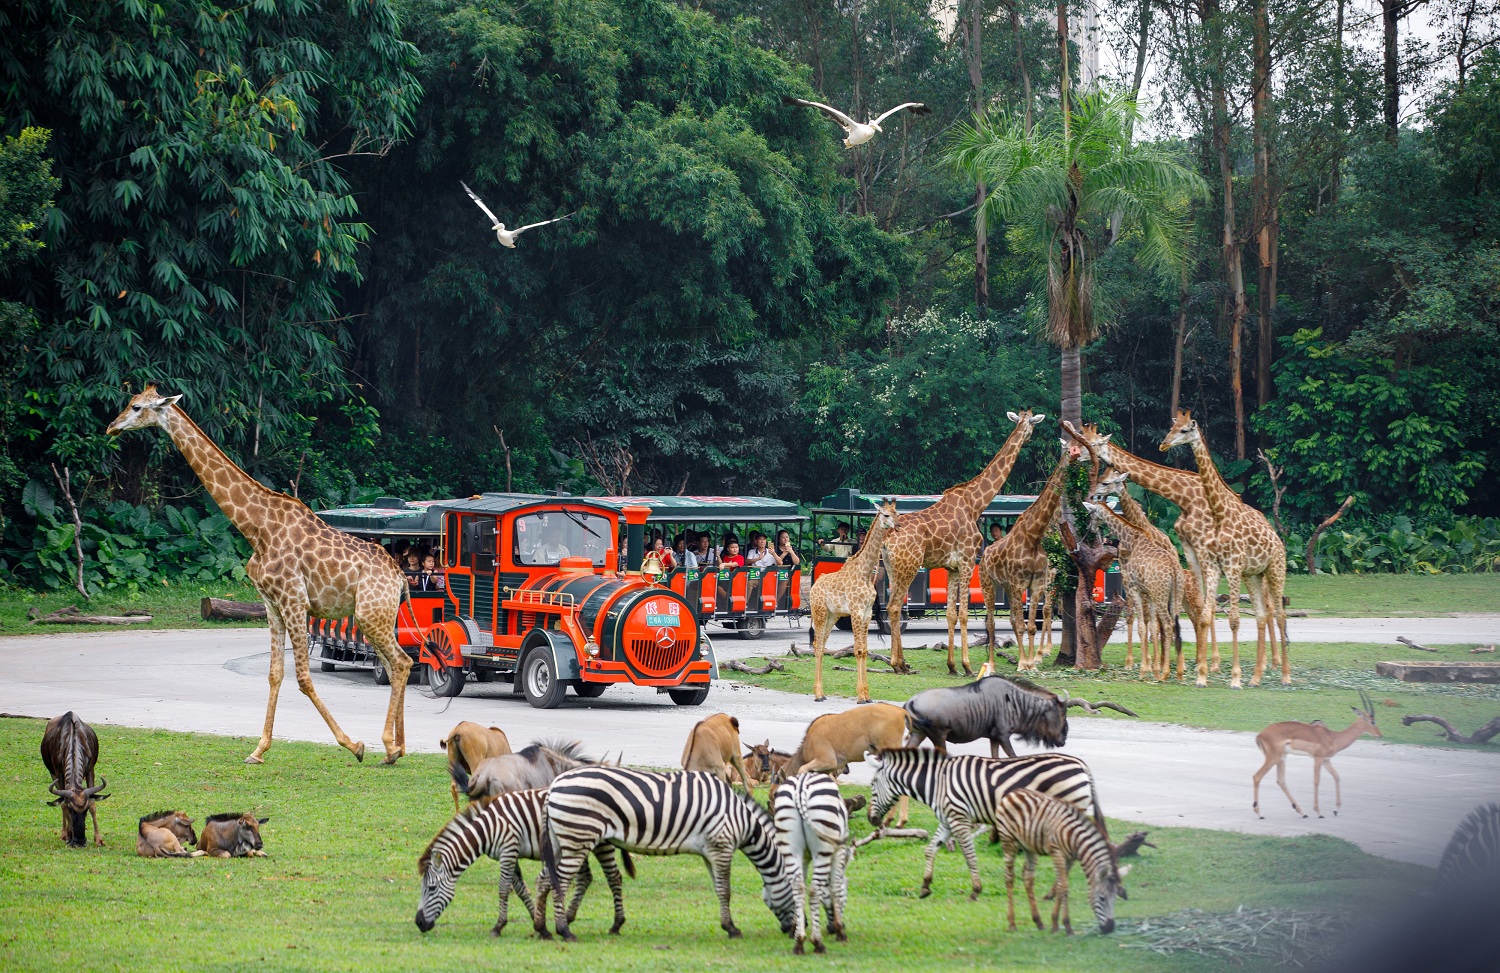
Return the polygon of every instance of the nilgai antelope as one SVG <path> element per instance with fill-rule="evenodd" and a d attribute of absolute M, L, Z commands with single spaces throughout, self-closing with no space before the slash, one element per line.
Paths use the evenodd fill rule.
<path fill-rule="evenodd" d="M 847 772 L 849 763 L 864 761 L 867 754 L 902 746 L 909 726 L 909 715 L 900 707 L 886 703 L 875 703 L 834 714 L 819 716 L 809 725 L 799 746 L 786 765 L 784 775 L 789 777 L 807 770 L 821 771 L 835 777 Z M 903 798 L 900 807 L 898 824 L 904 826 L 908 818 L 908 802 Z"/>
<path fill-rule="evenodd" d="M 555 777 L 567 770 L 596 762 L 579 754 L 582 744 L 575 741 L 536 741 L 520 751 L 486 759 L 477 766 L 472 777 L 460 766 L 450 763 L 449 769 L 455 785 L 467 793 L 471 800 L 527 789 L 547 787 Z"/>
<path fill-rule="evenodd" d="M 1014 906 L 1014 867 L 1017 854 L 1025 852 L 1024 882 L 1032 917 L 1038 929 L 1044 929 L 1035 895 L 1035 873 L 1038 854 L 1052 858 L 1055 875 L 1051 932 L 1059 931 L 1059 913 L 1067 935 L 1073 935 L 1068 908 L 1068 874 L 1074 860 L 1079 862 L 1089 884 L 1091 905 L 1102 934 L 1114 931 L 1114 898 L 1128 899 L 1122 880 L 1130 867 L 1118 867 L 1107 839 L 1077 809 L 1035 790 L 1021 789 L 1006 792 L 997 803 L 994 818 L 1005 858 L 1008 929 L 1016 930 Z"/>
<path fill-rule="evenodd" d="M 44 764 L 52 779 L 49 789 L 56 799 L 47 803 L 61 807 L 62 817 L 61 837 L 70 847 L 83 847 L 87 845 L 85 814 L 93 819 L 95 844 L 104 845 L 99 835 L 96 804 L 112 795 L 99 793 L 107 787 L 107 782 L 101 776 L 99 784 L 94 785 L 94 772 L 99 750 L 98 738 L 92 728 L 70 711 L 49 721 L 44 731 L 40 749 Z"/>
<path fill-rule="evenodd" d="M 1263 819 L 1259 806 L 1259 787 L 1262 779 L 1274 765 L 1277 772 L 1277 782 L 1298 814 L 1308 818 L 1286 785 L 1285 760 L 1288 753 L 1296 751 L 1313 757 L 1314 811 L 1322 819 L 1319 803 L 1319 789 L 1322 769 L 1326 768 L 1334 780 L 1336 792 L 1335 817 L 1341 807 L 1341 785 L 1339 776 L 1330 759 L 1367 732 L 1378 738 L 1383 736 L 1376 725 L 1373 703 L 1363 690 L 1360 694 L 1362 708 L 1350 707 L 1358 716 L 1345 730 L 1334 732 L 1321 722 L 1309 723 L 1290 721 L 1272 724 L 1257 735 L 1256 742 L 1266 760 L 1253 776 L 1253 810 Z"/>
<path fill-rule="evenodd" d="M 256 818 L 252 813 L 234 814 L 236 813 L 209 815 L 197 842 L 197 850 L 213 857 L 227 858 L 236 857 L 267 857 L 264 851 L 259 826 L 268 822 L 269 818 Z"/>
<path fill-rule="evenodd" d="M 930 739 L 937 750 L 946 753 L 948 743 L 965 743 L 986 737 L 990 741 L 991 757 L 997 757 L 1002 748 L 1009 757 L 1017 756 L 1010 739 L 1014 735 L 1031 744 L 1052 747 L 1065 746 L 1068 733 L 1066 709 L 1069 705 L 1081 705 L 1081 700 L 1064 701 L 1055 694 L 1023 679 L 988 676 L 962 686 L 934 688 L 917 693 L 904 706 L 910 720 L 909 746 L 917 746 L 925 739 Z"/>
<path fill-rule="evenodd" d="M 753 790 L 753 784 L 740 754 L 741 747 L 738 719 L 721 712 L 699 721 L 689 733 L 681 759 L 684 771 L 710 773 L 728 783 L 733 783 L 735 772 L 748 791 Z"/>
<path fill-rule="evenodd" d="M 492 757 L 507 755 L 513 752 L 505 733 L 497 727 L 485 727 L 470 721 L 463 721 L 456 725 L 439 744 L 447 755 L 451 775 L 454 767 L 459 767 L 467 774 L 472 775 L 481 762 Z M 449 781 L 456 813 L 460 807 L 460 789 L 455 781 Z"/>
<path fill-rule="evenodd" d="M 205 852 L 192 850 L 198 839 L 190 818 L 181 811 L 164 810 L 154 812 L 139 819 L 138 828 L 137 851 L 139 856 L 148 858 L 171 857 L 201 857 Z"/>
<path fill-rule="evenodd" d="M 564 940 L 573 941 L 563 902 L 578 870 L 603 842 L 631 852 L 659 855 L 697 854 L 707 862 L 719 904 L 721 926 L 732 939 L 742 936 L 730 913 L 730 873 L 735 851 L 741 850 L 762 875 L 764 900 L 785 933 L 793 932 L 796 911 L 793 873 L 780 846 L 770 812 L 716 777 L 705 773 L 658 773 L 595 765 L 560 774 L 549 789 L 546 810 L 552 841 L 543 846 L 543 859 L 553 900 L 556 931 Z M 545 890 L 538 893 L 537 912 L 545 914 Z"/>

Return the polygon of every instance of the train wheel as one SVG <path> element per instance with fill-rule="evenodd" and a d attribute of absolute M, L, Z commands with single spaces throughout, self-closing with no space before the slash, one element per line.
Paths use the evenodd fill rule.
<path fill-rule="evenodd" d="M 377 658 L 374 664 L 373 671 L 373 675 L 374 681 L 377 686 L 388 686 L 390 683 L 390 677 L 388 672 L 381 661 Z"/>
<path fill-rule="evenodd" d="M 433 696 L 456 697 L 462 692 L 465 680 L 465 672 L 460 668 L 453 668 L 445 666 L 432 666 L 428 665 L 427 684 Z"/>
<path fill-rule="evenodd" d="M 582 681 L 573 683 L 573 689 L 576 695 L 583 698 L 597 698 L 603 695 L 609 684 L 605 683 L 587 683 Z"/>
<path fill-rule="evenodd" d="M 709 693 L 709 687 L 702 688 L 669 690 L 668 694 L 675 704 L 681 706 L 697 706 L 702 704 L 706 699 Z"/>
<path fill-rule="evenodd" d="M 765 634 L 765 620 L 761 618 L 748 618 L 740 621 L 737 627 L 737 633 L 741 639 L 752 640 L 760 639 Z"/>
<path fill-rule="evenodd" d="M 537 647 L 527 656 L 522 665 L 521 672 L 522 688 L 528 702 L 535 708 L 544 709 L 556 708 L 562 701 L 567 686 L 558 679 L 550 652 L 544 647 Z"/>

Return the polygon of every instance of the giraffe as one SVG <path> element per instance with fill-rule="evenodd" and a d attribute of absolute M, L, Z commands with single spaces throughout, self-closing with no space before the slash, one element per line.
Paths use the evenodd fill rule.
<path fill-rule="evenodd" d="M 867 679 L 867 638 L 876 596 L 875 580 L 880 567 L 884 535 L 898 523 L 894 502 L 888 500 L 877 506 L 877 515 L 860 549 L 843 563 L 839 570 L 822 575 L 813 584 L 809 593 L 809 604 L 813 630 L 813 648 L 815 659 L 814 701 L 823 701 L 823 660 L 828 634 L 838 617 L 849 616 L 853 629 L 857 676 L 857 703 L 870 703 Z"/>
<path fill-rule="evenodd" d="M 1140 677 L 1145 680 L 1154 673 L 1158 681 L 1163 681 L 1171 671 L 1167 659 L 1169 632 L 1175 635 L 1177 620 L 1184 598 L 1183 587 L 1197 584 L 1179 564 L 1176 549 L 1159 543 L 1145 531 L 1135 526 L 1101 503 L 1091 501 L 1084 504 L 1097 522 L 1107 526 L 1118 539 L 1123 580 L 1133 617 L 1128 628 L 1126 667 L 1131 665 L 1134 619 L 1140 619 L 1142 631 L 1142 649 Z M 1180 640 L 1178 644 L 1179 679 L 1183 671 Z"/>
<path fill-rule="evenodd" d="M 1196 687 L 1206 687 L 1208 667 L 1207 654 L 1211 639 L 1213 615 L 1205 602 L 1196 578 L 1179 566 L 1182 600 L 1182 606 L 1194 627 L 1197 653 Z M 1124 488 L 1131 476 L 1123 471 L 1112 471 L 1110 475 L 1102 478 L 1095 496 L 1118 495 L 1119 514 L 1126 523 L 1144 532 L 1143 542 L 1148 541 L 1165 547 L 1176 556 L 1176 548 L 1166 534 L 1152 523 L 1143 508 Z M 1131 541 L 1121 534 L 1119 549 L 1122 566 L 1128 558 Z M 1220 665 L 1216 643 L 1213 647 L 1212 671 L 1218 672 Z M 1179 662 L 1179 680 L 1184 676 Z"/>
<path fill-rule="evenodd" d="M 1229 587 L 1229 622 L 1232 640 L 1231 688 L 1241 688 L 1238 638 L 1240 589 L 1246 578 L 1256 618 L 1257 634 L 1257 660 L 1251 686 L 1259 686 L 1266 666 L 1266 627 L 1269 619 L 1274 664 L 1279 632 L 1280 644 L 1281 681 L 1285 686 L 1291 683 L 1285 610 L 1282 601 L 1286 571 L 1285 545 L 1261 512 L 1244 503 L 1224 481 L 1213 462 L 1205 438 L 1188 411 L 1180 411 L 1159 447 L 1163 451 L 1185 443 L 1192 449 L 1202 486 L 1216 524 L 1211 558 L 1204 571 L 1207 590 L 1217 593 L 1217 571 L 1222 570 Z"/>
<path fill-rule="evenodd" d="M 1017 643 L 1018 671 L 1035 669 L 1051 644 L 1050 603 L 1044 621 L 1041 650 L 1036 649 L 1037 605 L 1044 597 L 1051 575 L 1050 563 L 1040 541 L 1052 524 L 1060 506 L 1066 469 L 1077 456 L 1073 451 L 1066 451 L 1038 497 L 1017 519 L 1009 532 L 985 550 L 979 566 L 980 582 L 986 606 L 986 626 L 993 660 L 994 644 L 994 595 L 997 585 L 1006 589 L 1012 627 Z M 1023 610 L 1027 613 L 1023 627 Z"/>
<path fill-rule="evenodd" d="M 900 526 L 885 534 L 884 554 L 889 584 L 888 618 L 890 627 L 892 668 L 899 672 L 910 672 L 903 659 L 900 622 L 906 594 L 921 568 L 945 568 L 948 573 L 946 616 L 948 635 L 948 666 L 950 674 L 957 674 L 954 662 L 955 625 L 960 629 L 964 672 L 971 675 L 968 634 L 968 583 L 984 542 L 977 523 L 981 513 L 1002 490 L 1022 447 L 1046 415 L 1008 412 L 1007 417 L 1016 425 L 996 455 L 977 477 L 947 489 L 935 504 L 904 516 Z"/>
<path fill-rule="evenodd" d="M 350 741 L 318 696 L 310 675 L 307 615 L 338 619 L 351 614 L 390 675 L 391 695 L 382 739 L 388 765 L 404 754 L 404 690 L 412 662 L 395 640 L 397 614 L 408 587 L 401 570 L 379 546 L 347 535 L 325 524 L 301 501 L 263 486 L 238 467 L 177 405 L 181 395 L 164 397 L 150 384 L 106 428 L 109 435 L 156 426 L 166 431 L 225 515 L 247 539 L 255 552 L 246 564 L 247 575 L 265 600 L 271 639 L 268 707 L 259 744 L 245 762 L 259 765 L 270 746 L 279 690 L 283 679 L 285 644 L 291 638 L 298 686 L 318 710 L 339 743 L 363 761 L 365 743 Z"/>
<path fill-rule="evenodd" d="M 1209 612 L 1207 629 L 1213 656 L 1212 672 L 1219 671 L 1219 655 L 1212 613 L 1214 592 L 1209 592 L 1203 564 L 1216 532 L 1215 522 L 1200 480 L 1195 473 L 1164 466 L 1141 458 L 1111 443 L 1109 434 L 1100 434 L 1096 426 L 1087 423 L 1080 432 L 1064 422 L 1065 431 L 1085 446 L 1102 464 L 1118 472 L 1128 473 L 1132 481 L 1175 504 L 1181 512 L 1174 526 L 1186 561 L 1199 589 L 1199 600 Z"/>

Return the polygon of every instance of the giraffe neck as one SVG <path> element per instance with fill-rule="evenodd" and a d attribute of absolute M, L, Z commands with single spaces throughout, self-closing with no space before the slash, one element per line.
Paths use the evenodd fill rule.
<path fill-rule="evenodd" d="M 1060 505 L 1062 494 L 1062 481 L 1071 462 L 1065 457 L 1057 466 L 1037 500 L 1018 517 L 1011 533 L 1018 534 L 1026 550 L 1033 548 L 1051 523 Z"/>
<path fill-rule="evenodd" d="M 1171 544 L 1165 532 L 1152 523 L 1141 505 L 1129 494 L 1127 489 L 1122 488 L 1117 495 L 1119 500 L 1121 510 L 1119 515 L 1123 520 L 1143 533 L 1162 542 Z"/>
<path fill-rule="evenodd" d="M 1224 481 L 1212 459 L 1210 451 L 1200 429 L 1197 434 L 1190 442 L 1204 494 L 1216 525 L 1222 527 L 1233 510 L 1241 501 Z"/>
<path fill-rule="evenodd" d="M 1016 462 L 1022 447 L 1029 437 L 1032 426 L 1027 420 L 1019 423 L 990 462 L 978 476 L 949 490 L 948 495 L 953 497 L 970 515 L 968 519 L 977 520 L 981 513 L 1001 492 Z"/>
<path fill-rule="evenodd" d="M 1185 509 L 1195 506 L 1200 499 L 1197 474 L 1164 466 L 1141 458 L 1124 450 L 1111 446 L 1109 453 L 1109 465 L 1129 473 L 1132 481 Z"/>
<path fill-rule="evenodd" d="M 860 549 L 846 561 L 841 571 L 854 567 L 856 572 L 850 576 L 856 576 L 861 572 L 874 573 L 882 552 L 882 547 L 886 528 L 878 516 L 872 524 Z"/>
<path fill-rule="evenodd" d="M 264 515 L 272 500 L 280 496 L 256 481 L 235 464 L 180 408 L 174 405 L 170 409 L 165 427 L 168 433 L 206 489 L 224 514 L 258 551 Z"/>

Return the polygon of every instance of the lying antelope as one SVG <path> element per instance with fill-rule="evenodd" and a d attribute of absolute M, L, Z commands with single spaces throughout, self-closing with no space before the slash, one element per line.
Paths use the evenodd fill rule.
<path fill-rule="evenodd" d="M 197 843 L 198 850 L 214 857 L 266 857 L 258 825 L 267 823 L 269 818 L 256 818 L 252 813 L 236 814 L 226 814 L 212 815 L 207 818 Z"/>
<path fill-rule="evenodd" d="M 138 827 L 137 854 L 148 858 L 173 857 L 198 857 L 204 855 L 205 851 L 191 850 L 198 839 L 190 818 L 181 811 L 156 811 L 139 819 Z"/>
<path fill-rule="evenodd" d="M 1325 767 L 1334 780 L 1336 791 L 1335 817 L 1341 807 L 1341 788 L 1339 775 L 1331 764 L 1331 758 L 1345 749 L 1367 732 L 1378 738 L 1383 736 L 1376 725 L 1373 703 L 1364 691 L 1359 694 L 1364 708 L 1351 707 L 1358 717 L 1348 728 L 1335 733 L 1320 722 L 1308 723 L 1289 721 L 1272 724 L 1257 735 L 1256 741 L 1266 760 L 1253 776 L 1253 808 L 1261 819 L 1258 794 L 1261 781 L 1272 766 L 1276 767 L 1278 784 L 1286 795 L 1297 813 L 1307 816 L 1292 795 L 1285 782 L 1285 758 L 1290 751 L 1303 753 L 1313 757 L 1314 811 L 1322 819 L 1319 803 L 1319 789 L 1321 772 Z"/>

